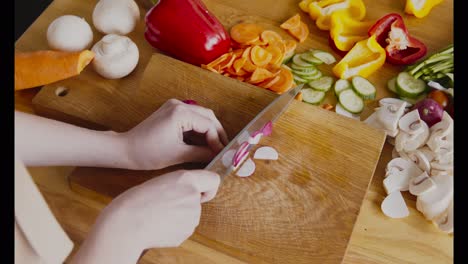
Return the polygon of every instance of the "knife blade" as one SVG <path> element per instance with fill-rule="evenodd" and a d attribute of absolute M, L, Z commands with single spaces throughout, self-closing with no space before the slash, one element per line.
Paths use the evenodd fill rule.
<path fill-rule="evenodd" d="M 212 171 L 220 175 L 221 180 L 233 171 L 234 167 L 230 165 L 233 163 L 229 162 L 230 166 L 226 167 L 223 163 L 223 158 L 226 153 L 231 150 L 238 150 L 242 143 L 246 142 L 253 133 L 263 128 L 270 121 L 273 123 L 280 117 L 301 90 L 303 86 L 303 83 L 276 98 L 242 129 L 226 146 L 204 169 Z M 254 145 L 250 144 L 249 143 L 248 150 Z"/>

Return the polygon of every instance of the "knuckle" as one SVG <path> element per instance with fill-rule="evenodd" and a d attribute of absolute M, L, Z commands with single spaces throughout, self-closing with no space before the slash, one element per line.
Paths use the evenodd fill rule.
<path fill-rule="evenodd" d="M 171 105 L 175 105 L 178 104 L 179 100 L 175 99 L 176 98 L 172 98 L 168 100 L 167 103 Z"/>

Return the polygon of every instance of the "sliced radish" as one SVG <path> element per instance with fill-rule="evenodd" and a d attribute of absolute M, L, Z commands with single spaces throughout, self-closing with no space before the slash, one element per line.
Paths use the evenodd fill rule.
<path fill-rule="evenodd" d="M 237 143 L 240 144 L 244 143 L 246 140 L 247 142 L 250 137 L 249 133 L 247 131 L 243 131 L 242 133 L 237 140 Z"/>
<path fill-rule="evenodd" d="M 272 132 L 272 122 L 270 121 L 268 122 L 267 122 L 261 130 L 262 134 L 265 136 L 269 136 Z"/>
<path fill-rule="evenodd" d="M 261 147 L 257 149 L 254 155 L 254 159 L 267 160 L 277 160 L 279 156 L 277 151 L 274 148 L 266 146 L 267 147 Z"/>
<path fill-rule="evenodd" d="M 350 112 L 345 110 L 340 104 L 336 104 L 335 108 L 335 112 L 338 114 L 343 115 L 343 116 L 358 120 L 360 120 L 360 115 L 355 114 L 351 113 Z"/>
<path fill-rule="evenodd" d="M 263 135 L 263 133 L 261 132 L 255 132 L 250 138 L 249 136 L 248 142 L 249 144 L 254 145 L 258 144 L 260 140 Z"/>
<path fill-rule="evenodd" d="M 242 143 L 236 152 L 233 157 L 232 164 L 235 167 L 237 167 L 245 157 L 248 153 L 249 142 L 245 142 L 243 143 Z"/>
<path fill-rule="evenodd" d="M 230 149 L 232 150 L 229 150 L 223 155 L 222 160 L 223 165 L 227 168 L 231 166 L 232 164 L 233 158 L 236 152 L 236 150 L 234 149 Z"/>
<path fill-rule="evenodd" d="M 381 209 L 386 216 L 393 218 L 403 218 L 408 216 L 409 215 L 409 211 L 404 200 L 402 195 L 400 191 L 397 191 L 390 193 L 384 200 L 381 205 Z"/>
<path fill-rule="evenodd" d="M 254 172 L 256 167 L 255 164 L 251 158 L 248 158 L 242 165 L 236 173 L 237 176 L 242 177 L 246 177 L 251 176 Z"/>
<path fill-rule="evenodd" d="M 187 100 L 183 100 L 182 102 L 186 104 L 193 105 L 198 105 L 198 103 L 194 100 L 189 99 Z"/>

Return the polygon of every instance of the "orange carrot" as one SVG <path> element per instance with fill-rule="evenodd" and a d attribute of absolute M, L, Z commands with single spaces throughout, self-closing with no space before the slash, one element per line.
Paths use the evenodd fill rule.
<path fill-rule="evenodd" d="M 95 55 L 91 50 L 85 50 L 78 52 L 69 52 L 46 50 L 41 51 L 27 52 L 15 52 L 15 59 L 14 63 L 15 73 L 15 90 L 19 90 L 41 86 L 72 77 L 80 74 L 83 69 L 91 62 Z"/>
<path fill-rule="evenodd" d="M 261 67 L 266 65 L 270 62 L 272 58 L 272 54 L 267 51 L 261 47 L 259 46 L 253 46 L 250 53 L 250 58 L 254 64 Z"/>
<path fill-rule="evenodd" d="M 262 27 L 256 24 L 248 23 L 241 23 L 232 27 L 230 31 L 231 38 L 235 41 L 241 44 L 247 44 L 256 41 L 259 37 L 263 29 Z"/>
<path fill-rule="evenodd" d="M 261 39 L 267 43 L 278 42 L 282 42 L 283 40 L 281 36 L 277 33 L 274 31 L 270 30 L 266 30 L 261 33 Z"/>
<path fill-rule="evenodd" d="M 300 92 L 296 95 L 295 99 L 299 101 L 302 101 L 303 99 L 302 92 Z"/>
<path fill-rule="evenodd" d="M 305 41 L 307 38 L 309 34 L 309 30 L 307 26 L 304 22 L 300 22 L 300 26 L 296 28 L 288 29 L 288 32 L 294 37 L 301 43 Z"/>
<path fill-rule="evenodd" d="M 259 86 L 266 89 L 271 87 L 273 85 L 280 80 L 280 76 L 279 75 L 277 76 L 273 76 L 275 77 L 266 80 L 256 85 Z"/>
<path fill-rule="evenodd" d="M 258 67 L 252 74 L 249 80 L 249 83 L 253 83 L 254 84 L 259 83 L 267 79 L 274 77 L 274 74 L 264 68 Z"/>
<path fill-rule="evenodd" d="M 282 93 L 290 89 L 292 85 L 293 81 L 293 77 L 292 73 L 288 70 L 282 67 L 281 66 L 281 71 L 279 75 L 280 77 L 280 79 L 269 88 L 271 90 L 278 93 Z"/>

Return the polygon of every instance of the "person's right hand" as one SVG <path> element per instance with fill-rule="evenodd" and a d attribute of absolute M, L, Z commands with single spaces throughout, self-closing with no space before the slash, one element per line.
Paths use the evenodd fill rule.
<path fill-rule="evenodd" d="M 72 263 L 111 263 L 115 264 L 122 263 L 136 263 L 143 250 L 151 248 L 176 247 L 192 235 L 199 222 L 201 211 L 201 203 L 209 201 L 215 197 L 221 179 L 216 173 L 205 170 L 179 170 L 152 179 L 128 190 L 116 198 L 106 207 L 98 218 L 89 235 L 74 258 Z"/>

